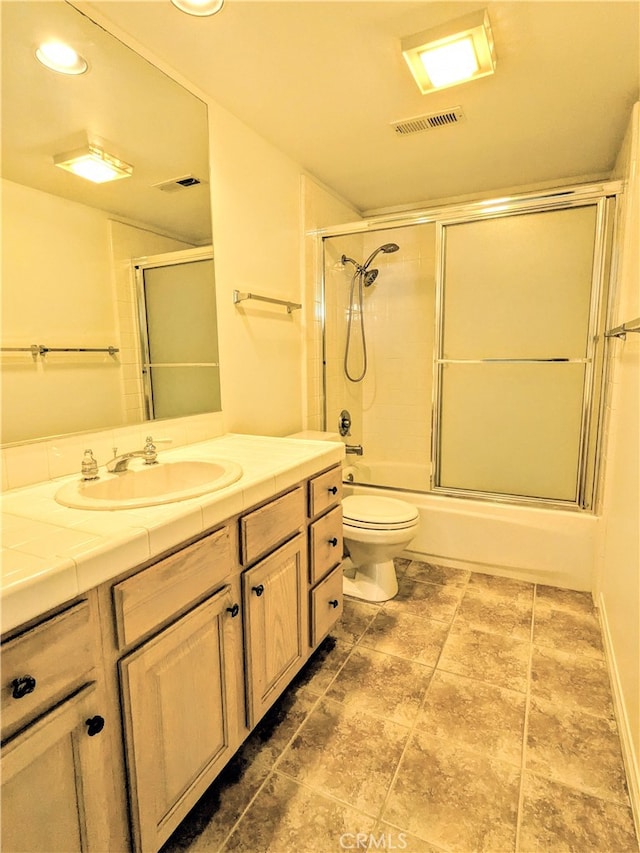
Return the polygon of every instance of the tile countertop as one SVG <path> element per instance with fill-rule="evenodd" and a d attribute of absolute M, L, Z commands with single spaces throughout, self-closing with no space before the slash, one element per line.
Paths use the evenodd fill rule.
<path fill-rule="evenodd" d="M 5 492 L 2 496 L 2 573 L 1 600 L 3 633 L 200 533 L 289 487 L 320 470 L 343 461 L 344 445 L 336 442 L 228 434 L 207 441 L 159 452 L 159 461 L 226 459 L 242 465 L 243 475 L 237 482 L 218 491 L 180 502 L 134 509 L 105 511 L 71 509 L 56 503 L 54 495 L 62 485 L 79 477 L 75 475 Z"/>

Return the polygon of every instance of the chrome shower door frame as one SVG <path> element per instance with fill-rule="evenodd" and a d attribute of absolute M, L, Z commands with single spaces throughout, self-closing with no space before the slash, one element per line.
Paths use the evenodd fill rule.
<path fill-rule="evenodd" d="M 473 211 L 470 215 L 461 210 L 453 216 L 439 219 L 436 224 L 436 315 L 431 446 L 431 491 L 436 494 L 520 504 L 582 510 L 594 508 L 597 480 L 597 450 L 599 443 L 598 429 L 602 402 L 603 385 L 595 392 L 597 363 L 601 374 L 605 338 L 607 297 L 610 289 L 616 197 L 621 187 L 616 183 L 606 187 L 594 187 L 591 193 L 583 191 L 575 196 L 561 194 L 544 199 L 502 199 L 480 211 Z M 585 363 L 575 496 L 573 500 L 567 500 L 454 487 L 440 485 L 441 462 L 443 368 L 449 361 L 443 354 L 446 232 L 448 226 L 526 214 L 573 209 L 587 206 L 596 206 L 596 216 L 586 353 L 584 359 L 570 359 L 574 363 Z M 555 359 L 479 359 L 478 362 L 505 363 L 523 362 L 538 363 L 551 362 Z"/>

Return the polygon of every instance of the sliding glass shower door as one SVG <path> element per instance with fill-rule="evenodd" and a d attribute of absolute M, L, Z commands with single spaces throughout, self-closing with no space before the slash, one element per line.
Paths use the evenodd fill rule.
<path fill-rule="evenodd" d="M 471 221 L 440 223 L 440 264 L 436 353 L 437 374 L 433 444 L 435 490 L 456 494 L 503 496 L 585 505 L 584 478 L 589 446 L 589 421 L 598 314 L 606 200 L 558 210 L 522 212 Z"/>
<path fill-rule="evenodd" d="M 138 302 L 145 401 L 148 418 L 176 417 L 219 411 L 221 407 L 215 287 L 213 258 L 210 252 L 195 249 L 150 257 L 135 263 L 138 282 Z"/>

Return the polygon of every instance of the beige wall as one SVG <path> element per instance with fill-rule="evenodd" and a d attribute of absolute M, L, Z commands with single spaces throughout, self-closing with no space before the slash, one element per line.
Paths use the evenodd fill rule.
<path fill-rule="evenodd" d="M 232 299 L 233 289 L 301 303 L 300 208 L 300 167 L 222 108 L 209 103 L 212 207 L 219 332 L 222 401 L 226 427 L 229 431 L 273 435 L 284 435 L 301 429 L 303 418 L 303 319 L 301 311 L 287 312 L 284 307 L 249 300 L 234 306 Z"/>
<path fill-rule="evenodd" d="M 119 344 L 112 290 L 107 213 L 4 180 L 2 186 L 3 248 L 2 255 L 2 324 L 3 346 L 28 346 L 34 343 L 54 347 L 99 347 Z M 3 443 L 122 423 L 119 360 L 106 354 L 52 354 L 34 359 L 30 354 L 4 354 L 2 358 Z"/>
<path fill-rule="evenodd" d="M 318 430 L 324 429 L 323 361 L 322 339 L 323 329 L 322 270 L 324 260 L 322 241 L 318 239 L 315 232 L 320 229 L 357 221 L 361 218 L 355 209 L 337 197 L 310 177 L 303 175 L 301 181 L 304 238 L 303 245 L 304 256 L 306 376 L 306 414 L 305 429 Z M 333 275 L 340 259 L 334 257 L 328 264 L 326 275 L 327 307 L 337 305 L 334 295 L 342 290 L 340 273 Z M 343 251 L 350 251 L 348 244 L 362 245 L 362 235 L 345 239 Z M 332 409 L 326 429 L 333 432 L 336 428 L 336 413 Z M 341 241 L 326 241 L 328 256 L 331 252 L 330 244 Z M 335 365 L 328 360 L 327 369 L 332 371 Z"/>
<path fill-rule="evenodd" d="M 604 463 L 604 490 L 602 499 L 599 552 L 599 568 L 596 594 L 602 617 L 630 786 L 637 821 L 640 827 L 640 569 L 640 334 L 628 334 L 625 340 L 612 339 L 603 451 Z M 614 175 L 627 181 L 622 210 L 623 226 L 621 245 L 622 254 L 613 319 L 614 326 L 640 317 L 640 289 L 638 235 L 640 231 L 640 178 L 639 169 L 640 105 L 636 103 Z"/>

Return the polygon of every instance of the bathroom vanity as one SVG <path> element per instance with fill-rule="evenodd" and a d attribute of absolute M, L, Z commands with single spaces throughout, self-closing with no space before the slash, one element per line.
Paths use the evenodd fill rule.
<path fill-rule="evenodd" d="M 179 824 L 338 619 L 342 611 L 342 536 L 340 444 L 328 450 L 314 441 L 305 460 L 269 476 L 258 476 L 249 489 L 242 479 L 223 491 L 244 496 L 245 507 L 139 564 L 124 569 L 115 558 L 111 577 L 5 632 L 2 649 L 2 848 L 7 851 L 156 851 Z M 215 497 L 205 495 L 194 502 L 203 520 L 216 518 Z M 218 517 L 231 496 L 218 493 Z M 262 499 L 246 503 L 260 492 Z"/>

